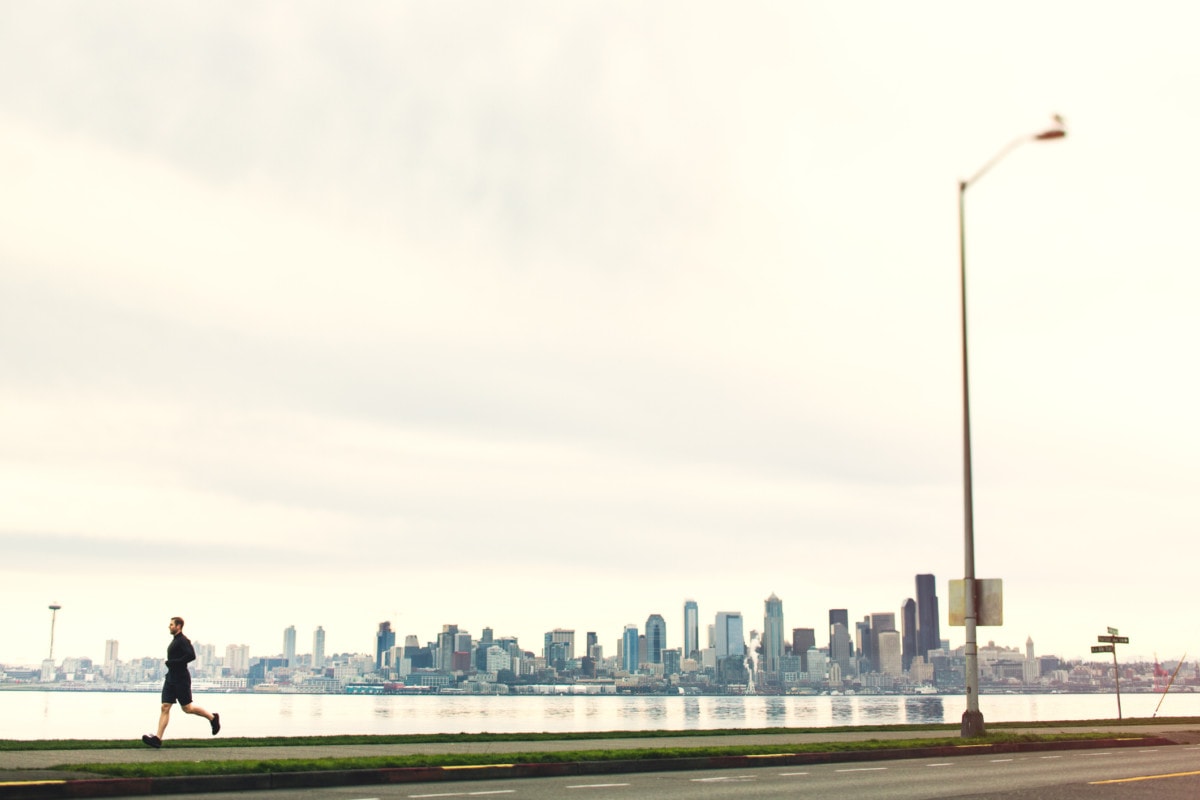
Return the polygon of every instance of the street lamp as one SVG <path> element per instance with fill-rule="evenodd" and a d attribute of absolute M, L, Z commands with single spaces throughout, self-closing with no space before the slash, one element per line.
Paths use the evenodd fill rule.
<path fill-rule="evenodd" d="M 979 670 L 976 632 L 977 620 L 977 605 L 974 552 L 972 470 L 969 400 L 966 280 L 965 203 L 966 190 L 1013 150 L 1026 142 L 1059 139 L 1067 135 L 1062 117 L 1055 115 L 1053 126 L 1039 133 L 1017 137 L 988 161 L 970 179 L 959 181 L 959 208 L 962 378 L 964 486 L 964 607 L 966 672 L 965 685 L 967 708 L 962 717 L 961 736 L 968 738 L 982 736 L 985 732 L 983 717 L 979 709 Z"/>

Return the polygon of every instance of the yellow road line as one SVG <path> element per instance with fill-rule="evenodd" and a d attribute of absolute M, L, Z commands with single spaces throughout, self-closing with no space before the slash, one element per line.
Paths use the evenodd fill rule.
<path fill-rule="evenodd" d="M 1200 771 L 1185 772 L 1135 777 L 1120 779 L 1115 779 L 1091 782 L 1089 785 L 1113 784 L 1170 778 L 1192 776 L 1200 775 Z"/>
<path fill-rule="evenodd" d="M 65 784 L 66 780 L 37 780 L 33 781 L 6 781 L 0 782 L 0 786 L 21 786 L 46 785 Z"/>
<path fill-rule="evenodd" d="M 514 764 L 486 764 L 482 765 L 468 765 L 446 766 L 441 768 L 445 770 L 468 770 L 472 769 L 503 768 L 512 768 Z"/>

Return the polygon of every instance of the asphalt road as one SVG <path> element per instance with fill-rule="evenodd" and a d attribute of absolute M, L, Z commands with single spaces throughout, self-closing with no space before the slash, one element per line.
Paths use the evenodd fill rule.
<path fill-rule="evenodd" d="M 206 795 L 207 800 L 245 800 L 259 796 L 267 800 L 430 800 L 437 798 L 496 798 L 518 800 L 559 800 L 564 797 L 585 800 L 733 800 L 767 800 L 772 798 L 839 797 L 874 800 L 932 800 L 936 798 L 971 798 L 975 800 L 1191 800 L 1200 796 L 1200 745 L 1174 746 L 998 756 L 993 755 L 821 765 L 798 768 L 764 766 L 755 769 L 631 774 L 587 777 L 563 777 L 361 787 L 331 788 Z"/>

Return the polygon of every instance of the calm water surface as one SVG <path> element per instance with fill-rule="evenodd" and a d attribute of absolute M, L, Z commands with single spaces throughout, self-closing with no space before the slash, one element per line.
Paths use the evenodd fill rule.
<path fill-rule="evenodd" d="M 222 716 L 223 736 L 274 736 L 488 732 L 578 732 L 783 727 L 827 727 L 849 725 L 959 722 L 966 705 L 964 696 L 739 697 L 629 696 L 539 697 L 274 695 L 198 693 L 195 703 Z M 156 727 L 159 706 L 158 693 L 0 691 L 0 739 L 136 738 Z M 986 721 L 1045 721 L 1116 718 L 1117 712 L 1115 695 L 984 695 L 980 702 Z M 207 734 L 207 724 L 202 718 L 186 715 L 175 707 L 167 736 L 193 738 Z M 1200 716 L 1200 694 L 1169 694 L 1158 716 Z M 1121 695 L 1124 717 L 1152 717 L 1160 695 Z"/>

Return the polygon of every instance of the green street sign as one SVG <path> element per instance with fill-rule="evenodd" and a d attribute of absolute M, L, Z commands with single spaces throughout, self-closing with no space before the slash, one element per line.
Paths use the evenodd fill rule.
<path fill-rule="evenodd" d="M 1091 652 L 1095 653 L 1114 652 L 1114 645 L 1096 645 L 1091 647 Z"/>
<path fill-rule="evenodd" d="M 1118 635 L 1119 632 L 1117 628 L 1109 627 L 1107 629 L 1109 634 L 1112 635 Z"/>

